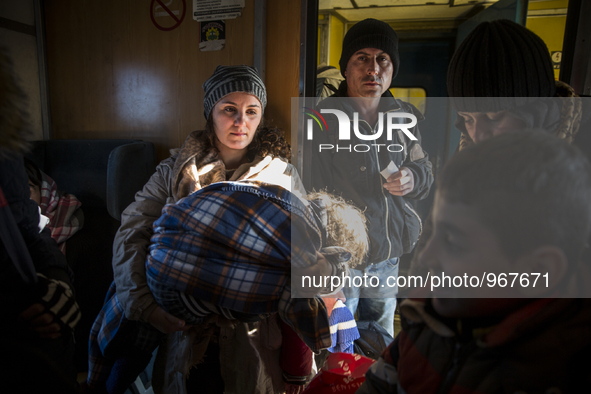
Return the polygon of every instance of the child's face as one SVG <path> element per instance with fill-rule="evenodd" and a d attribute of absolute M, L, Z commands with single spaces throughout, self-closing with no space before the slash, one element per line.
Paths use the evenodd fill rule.
<path fill-rule="evenodd" d="M 512 262 L 503 252 L 496 236 L 479 219 L 480 215 L 476 208 L 462 203 L 450 203 L 436 195 L 433 213 L 433 234 L 420 256 L 421 262 L 429 267 L 431 277 L 436 276 L 440 278 L 444 275 L 452 277 L 460 276 L 463 280 L 459 287 L 453 283 L 459 284 L 459 279 L 453 282 L 451 286 L 435 288 L 432 294 L 434 308 L 441 315 L 447 317 L 463 317 L 490 316 L 504 314 L 513 306 L 519 304 L 520 300 L 500 297 L 510 297 L 514 294 L 507 288 L 488 288 L 487 275 L 513 272 Z M 486 271 L 484 286 L 470 287 L 476 284 L 476 278 L 469 279 L 474 276 L 481 280 Z M 493 298 L 477 298 L 479 297 L 495 297 Z M 466 282 L 468 287 L 463 287 Z"/>
<path fill-rule="evenodd" d="M 36 202 L 39 205 L 41 201 L 40 188 L 32 182 L 29 179 L 28 185 L 29 183 L 30 193 L 30 198 Z"/>

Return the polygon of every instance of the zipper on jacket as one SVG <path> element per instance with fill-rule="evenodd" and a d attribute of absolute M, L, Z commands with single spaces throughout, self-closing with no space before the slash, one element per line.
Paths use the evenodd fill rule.
<path fill-rule="evenodd" d="M 388 254 L 387 259 L 391 259 L 391 255 L 392 245 L 390 240 L 389 225 L 389 208 L 388 199 L 385 193 L 383 185 L 384 181 L 383 182 L 380 175 L 381 191 L 385 201 L 386 207 L 386 222 L 385 220 L 386 228 L 386 236 L 389 248 L 388 249 Z M 378 173 L 382 172 L 381 171 L 379 160 L 379 154 L 377 146 L 375 148 L 376 164 L 378 168 Z M 371 131 L 375 134 L 376 131 L 375 128 Z"/>
<path fill-rule="evenodd" d="M 391 259 L 392 245 L 390 240 L 389 225 L 389 206 L 387 197 L 384 191 L 383 182 L 380 175 L 379 179 L 380 179 L 381 190 L 386 206 L 386 239 L 388 243 L 389 248 L 388 249 L 388 254 L 387 258 L 382 261 Z M 379 155 L 378 148 L 376 145 L 375 150 L 376 159 L 376 163 L 378 170 L 378 175 L 381 171 L 379 160 Z M 373 128 L 371 126 L 368 122 L 363 119 L 360 120 L 366 123 L 372 132 L 375 136 L 377 126 L 379 123 L 379 118 L 378 120 Z M 400 110 L 400 108 L 396 109 L 384 112 L 384 115 L 389 112 L 394 112 Z"/>
<path fill-rule="evenodd" d="M 418 220 L 420 228 L 420 230 L 419 234 L 423 233 L 422 232 L 423 227 L 422 225 L 422 221 L 420 217 L 416 211 L 407 203 L 405 201 L 405 206 L 411 211 Z"/>

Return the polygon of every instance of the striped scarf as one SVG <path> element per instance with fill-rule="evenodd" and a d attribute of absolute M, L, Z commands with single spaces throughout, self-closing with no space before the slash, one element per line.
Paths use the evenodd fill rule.
<path fill-rule="evenodd" d="M 360 338 L 360 336 L 354 317 L 350 311 L 341 300 L 337 300 L 330 316 L 330 329 L 332 344 L 332 346 L 327 350 L 333 353 L 341 352 L 346 353 L 354 353 L 354 348 L 353 344 L 356 339 Z"/>

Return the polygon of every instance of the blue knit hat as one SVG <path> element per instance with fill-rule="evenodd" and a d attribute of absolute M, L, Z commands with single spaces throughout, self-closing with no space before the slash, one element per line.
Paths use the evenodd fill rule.
<path fill-rule="evenodd" d="M 263 111 L 266 106 L 267 100 L 266 88 L 262 80 L 259 76 L 255 68 L 247 65 L 240 65 L 236 66 L 218 66 L 211 77 L 206 80 L 202 86 L 205 92 L 204 101 L 204 114 L 207 119 L 216 103 L 221 99 L 227 95 L 236 92 L 242 92 L 253 95 L 260 101 Z"/>

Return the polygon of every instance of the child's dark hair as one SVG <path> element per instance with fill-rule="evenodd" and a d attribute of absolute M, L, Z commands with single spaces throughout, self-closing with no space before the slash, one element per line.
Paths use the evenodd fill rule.
<path fill-rule="evenodd" d="M 25 169 L 29 180 L 36 186 L 40 188 L 41 188 L 42 180 L 42 175 L 40 170 L 36 164 L 31 160 L 25 157 L 24 159 Z"/>
<path fill-rule="evenodd" d="M 501 247 L 508 257 L 515 257 L 543 245 L 554 245 L 562 249 L 570 262 L 577 261 L 589 238 L 591 223 L 591 165 L 584 155 L 574 146 L 542 131 L 517 131 L 492 138 L 461 151 L 452 158 L 441 173 L 437 185 L 437 196 L 449 202 L 460 202 L 476 207 L 485 225 L 497 235 Z"/>

